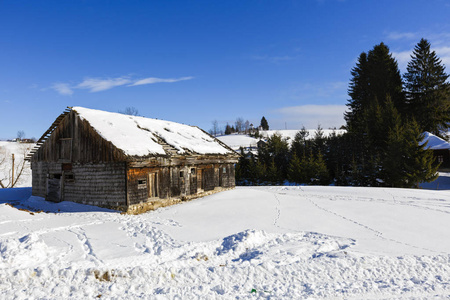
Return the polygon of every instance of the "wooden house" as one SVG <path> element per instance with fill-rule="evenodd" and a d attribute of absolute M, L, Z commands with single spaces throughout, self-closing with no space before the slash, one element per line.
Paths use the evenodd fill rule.
<path fill-rule="evenodd" d="M 69 201 L 137 213 L 235 187 L 235 166 L 238 156 L 232 149 L 199 128 L 172 122 L 78 107 L 73 107 L 65 110 L 54 122 L 39 140 L 29 156 L 32 170 L 32 194 L 54 202 Z"/>

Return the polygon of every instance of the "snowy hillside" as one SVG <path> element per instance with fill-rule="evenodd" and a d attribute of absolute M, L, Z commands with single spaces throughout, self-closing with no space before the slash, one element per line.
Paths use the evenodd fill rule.
<path fill-rule="evenodd" d="M 245 149 L 246 148 L 256 148 L 257 146 L 257 142 L 260 140 L 247 135 L 237 134 L 231 134 L 229 135 L 217 136 L 216 138 L 218 139 L 227 145 L 231 148 L 236 151 L 240 149 L 241 147 Z"/>
<path fill-rule="evenodd" d="M 217 136 L 218 139 L 226 144 L 234 150 L 239 150 L 240 147 L 244 148 L 256 148 L 259 139 L 254 138 L 247 135 L 239 134 L 231 134 L 227 135 Z M 290 143 L 294 140 L 295 136 L 300 130 L 269 130 L 267 131 L 260 131 L 260 134 L 263 139 L 266 139 L 270 137 L 274 134 L 280 134 L 283 138 L 287 138 Z M 339 135 L 344 133 L 346 130 L 323 130 L 324 136 L 330 136 L 333 132 Z M 316 131 L 315 129 L 307 130 L 308 134 L 307 139 L 311 139 L 314 138 Z"/>
<path fill-rule="evenodd" d="M 35 197 L 28 198 L 31 189 L 16 189 L 0 190 L 0 299 L 95 299 L 255 299 L 449 299 L 450 292 L 450 193 L 445 191 L 344 187 L 244 187 L 136 216 L 121 214 L 103 209 L 66 202 L 52 204 Z M 4 203 L 13 203 L 17 208 L 45 211 L 32 213 L 14 208 Z"/>
<path fill-rule="evenodd" d="M 12 154 L 16 155 L 15 156 L 15 164 L 16 168 L 22 164 L 24 160 L 26 154 L 33 148 L 35 144 L 12 142 L 0 141 L 0 180 L 6 185 L 10 181 L 12 164 Z M 25 165 L 24 171 L 20 177 L 18 182 L 15 187 L 31 187 L 31 173 L 30 164 L 27 162 Z"/>
<path fill-rule="evenodd" d="M 274 134 L 280 134 L 283 138 L 287 138 L 290 143 L 294 140 L 295 136 L 300 130 L 269 130 L 267 131 L 260 131 L 261 136 L 268 138 Z M 323 129 L 323 133 L 325 137 L 327 137 L 334 133 L 338 135 L 344 134 L 347 131 L 343 130 L 337 130 Z M 314 138 L 317 130 L 315 129 L 307 129 L 308 135 L 306 139 L 310 139 Z"/>

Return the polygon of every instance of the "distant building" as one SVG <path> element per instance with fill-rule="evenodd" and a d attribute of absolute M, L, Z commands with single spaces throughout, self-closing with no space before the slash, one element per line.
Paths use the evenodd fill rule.
<path fill-rule="evenodd" d="M 235 172 L 234 165 L 237 161 L 238 155 L 226 145 L 197 127 L 171 122 L 77 107 L 66 109 L 53 123 L 40 139 L 28 158 L 31 162 L 32 174 L 32 194 L 54 202 L 69 201 L 128 211 L 136 213 L 235 187 Z"/>
<path fill-rule="evenodd" d="M 439 137 L 432 134 L 428 132 L 424 132 L 425 136 L 423 143 L 428 142 L 426 148 L 433 150 L 433 153 L 436 159 L 436 162 L 440 163 L 440 170 L 445 171 L 450 171 L 450 143 Z"/>

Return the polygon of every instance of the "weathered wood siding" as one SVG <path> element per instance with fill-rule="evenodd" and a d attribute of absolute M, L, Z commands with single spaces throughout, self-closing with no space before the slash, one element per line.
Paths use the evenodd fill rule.
<path fill-rule="evenodd" d="M 87 121 L 80 119 L 73 111 L 67 114 L 58 126 L 44 143 L 32 157 L 32 161 L 60 162 L 89 163 L 117 161 L 126 161 L 125 155 L 110 142 L 105 140 L 91 127 Z"/>
<path fill-rule="evenodd" d="M 57 163 L 37 162 L 31 162 L 32 174 L 32 195 L 41 197 L 46 198 L 47 194 L 47 179 L 49 174 L 62 174 L 61 164 Z"/>
<path fill-rule="evenodd" d="M 33 176 L 33 182 L 32 195 L 48 198 L 47 190 L 48 178 L 55 177 L 59 177 L 61 190 L 60 195 L 60 201 L 66 200 L 84 204 L 94 205 L 104 207 L 121 207 L 126 208 L 127 204 L 126 200 L 126 176 L 125 178 L 126 163 L 122 162 L 99 163 L 97 164 L 64 164 L 52 162 L 32 162 Z"/>
<path fill-rule="evenodd" d="M 217 189 L 234 187 L 235 183 L 234 164 L 209 164 L 207 165 L 173 166 L 167 167 L 155 167 L 149 168 L 145 167 L 139 168 L 134 167 L 127 169 L 127 191 L 128 203 L 131 205 L 153 201 L 160 199 L 177 198 L 181 199 Z M 149 174 L 157 174 L 157 196 L 155 196 L 153 190 L 154 176 Z"/>
<path fill-rule="evenodd" d="M 85 164 L 75 164 L 73 168 L 73 180 L 65 180 L 64 185 L 64 199 L 80 203 L 106 207 L 127 207 L 126 190 L 126 179 L 125 175 L 126 169 L 126 162 L 109 163 Z"/>
<path fill-rule="evenodd" d="M 202 155 L 188 154 L 178 155 L 177 151 L 163 141 L 159 141 L 169 154 L 164 156 L 138 157 L 129 157 L 109 142 L 105 140 L 92 128 L 88 122 L 79 118 L 75 112 L 71 111 L 64 116 L 61 121 L 57 119 L 50 135 L 31 158 L 33 190 L 33 195 L 43 197 L 53 201 L 60 201 L 64 200 L 105 207 L 127 208 L 144 203 L 157 202 L 163 199 L 170 199 L 183 200 L 228 188 L 235 187 L 234 172 L 234 165 L 237 161 L 237 156 L 234 152 L 227 155 Z"/>
<path fill-rule="evenodd" d="M 236 187 L 235 186 L 235 168 L 233 164 L 226 164 L 222 165 L 219 165 L 219 186 L 226 188 Z"/>

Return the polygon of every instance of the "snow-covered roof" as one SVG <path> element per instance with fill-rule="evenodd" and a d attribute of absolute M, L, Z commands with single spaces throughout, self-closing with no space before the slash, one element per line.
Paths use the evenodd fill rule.
<path fill-rule="evenodd" d="M 450 151 L 450 143 L 439 137 L 428 132 L 425 132 L 424 134 L 425 136 L 421 144 L 428 142 L 427 146 L 426 147 L 427 149 L 438 150 L 442 150 L 449 149 Z"/>
<path fill-rule="evenodd" d="M 233 152 L 214 138 L 197 127 L 167 121 L 127 115 L 80 107 L 72 107 L 72 110 L 76 112 L 82 120 L 86 120 L 101 137 L 110 142 L 127 155 L 132 156 L 163 155 L 167 154 L 162 144 L 167 144 L 175 149 L 180 155 L 189 152 L 199 154 L 228 154 Z"/>

